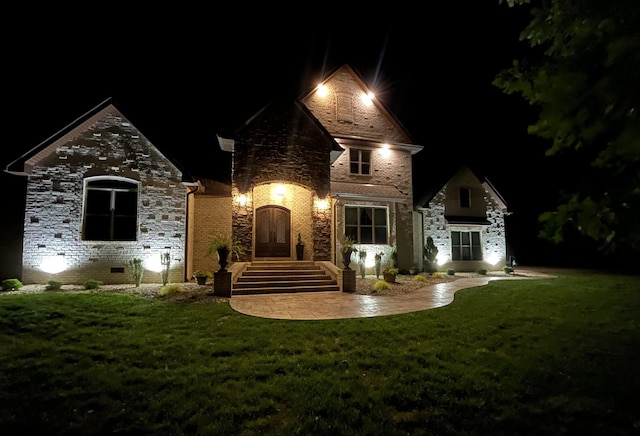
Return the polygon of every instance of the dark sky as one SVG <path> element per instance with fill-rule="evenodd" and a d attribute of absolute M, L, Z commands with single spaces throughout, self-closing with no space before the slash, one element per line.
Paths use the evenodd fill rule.
<path fill-rule="evenodd" d="M 132 123 L 154 144 L 200 176 L 212 171 L 226 158 L 217 145 L 216 135 L 232 131 L 275 97 L 288 94 L 295 98 L 310 90 L 324 74 L 345 63 L 351 64 L 424 149 L 414 160 L 425 177 L 450 163 L 466 161 L 480 167 L 506 199 L 513 212 L 511 238 L 524 255 L 524 241 L 536 239 L 535 218 L 542 201 L 532 207 L 529 197 L 542 184 L 536 162 L 540 162 L 545 148 L 525 133 L 535 112 L 517 96 L 506 96 L 491 84 L 492 79 L 526 48 L 517 38 L 529 17 L 523 8 L 511 9 L 492 0 L 467 0 L 411 9 L 348 12 L 340 17 L 332 9 L 307 11 L 266 10 L 240 10 L 178 9 L 135 11 L 114 4 L 94 10 L 41 10 L 37 17 L 17 13 L 17 31 L 4 46 L 3 144 L 0 162 L 2 168 L 110 96 Z M 8 254 L 20 248 L 14 237 L 16 226 L 21 225 L 24 196 L 22 179 L 2 173 L 2 183 L 8 187 L 3 216 L 2 256 L 7 258 L 0 276 L 7 276 L 20 263 Z"/>

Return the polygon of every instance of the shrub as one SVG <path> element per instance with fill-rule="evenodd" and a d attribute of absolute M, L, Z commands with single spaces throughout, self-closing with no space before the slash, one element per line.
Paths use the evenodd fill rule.
<path fill-rule="evenodd" d="M 453 269 L 447 269 L 446 274 L 450 276 L 454 276 L 455 274 L 455 270 Z"/>
<path fill-rule="evenodd" d="M 439 278 L 443 278 L 447 275 L 445 273 L 441 272 L 434 272 L 432 275 L 432 277 Z"/>
<path fill-rule="evenodd" d="M 418 274 L 414 276 L 413 280 L 416 281 L 426 281 L 426 277 L 425 276 L 421 274 Z"/>
<path fill-rule="evenodd" d="M 85 289 L 90 290 L 98 289 L 103 283 L 103 282 L 96 280 L 87 280 L 84 285 Z"/>
<path fill-rule="evenodd" d="M 487 270 L 481 268 L 476 271 L 477 274 L 481 275 L 485 275 L 487 274 Z"/>
<path fill-rule="evenodd" d="M 165 286 L 164 286 L 159 290 L 160 295 L 171 295 L 175 293 L 182 292 L 184 292 L 184 288 L 179 284 L 175 283 L 177 284 L 169 284 Z"/>
<path fill-rule="evenodd" d="M 2 285 L 2 290 L 9 291 L 16 290 L 22 287 L 24 285 L 17 278 L 13 278 L 11 279 L 7 279 L 3 280 Z"/>
<path fill-rule="evenodd" d="M 60 290 L 62 286 L 62 282 L 54 280 L 50 280 L 45 288 L 45 290 Z"/>
<path fill-rule="evenodd" d="M 391 287 L 392 285 L 387 282 L 383 280 L 377 280 L 372 288 L 376 291 L 386 290 L 391 289 Z"/>
<path fill-rule="evenodd" d="M 503 266 L 503 270 L 505 274 L 510 274 L 514 272 L 513 268 L 509 266 L 505 266 L 504 268 Z"/>

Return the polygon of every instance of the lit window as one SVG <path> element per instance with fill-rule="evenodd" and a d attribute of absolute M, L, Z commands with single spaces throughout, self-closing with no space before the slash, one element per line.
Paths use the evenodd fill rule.
<path fill-rule="evenodd" d="M 471 191 L 469 188 L 460 188 L 460 207 L 464 208 L 468 208 L 470 207 L 470 203 Z"/>
<path fill-rule="evenodd" d="M 347 206 L 345 209 L 345 235 L 352 238 L 356 243 L 363 244 L 388 244 L 387 233 L 387 208 L 357 207 L 351 207 Z"/>
<path fill-rule="evenodd" d="M 83 240 L 111 241 L 135 241 L 137 234 L 137 194 L 138 190 L 137 183 L 122 180 L 106 179 L 86 181 L 85 190 L 85 200 L 83 230 Z"/>
<path fill-rule="evenodd" d="M 480 231 L 451 231 L 452 249 L 452 260 L 482 260 L 482 252 L 480 242 Z"/>
<path fill-rule="evenodd" d="M 369 150 L 350 149 L 350 174 L 367 175 L 371 175 L 371 151 Z"/>

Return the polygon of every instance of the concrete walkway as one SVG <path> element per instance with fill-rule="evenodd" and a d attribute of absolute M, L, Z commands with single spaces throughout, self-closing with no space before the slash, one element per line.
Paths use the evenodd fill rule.
<path fill-rule="evenodd" d="M 516 276 L 482 276 L 456 279 L 455 281 L 428 286 L 404 295 L 392 296 L 374 296 L 337 292 L 326 292 L 247 295 L 233 295 L 230 300 L 230 306 L 238 312 L 256 317 L 297 320 L 322 320 L 392 315 L 420 311 L 445 306 L 453 301 L 455 293 L 461 289 L 485 285 L 494 280 L 511 280 L 545 278 L 552 278 L 552 275 L 528 269 L 522 270 L 518 268 Z"/>

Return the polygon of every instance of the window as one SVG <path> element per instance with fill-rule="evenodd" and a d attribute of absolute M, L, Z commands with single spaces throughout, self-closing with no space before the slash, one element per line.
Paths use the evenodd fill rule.
<path fill-rule="evenodd" d="M 112 241 L 135 241 L 137 234 L 137 183 L 122 180 L 110 179 L 99 179 L 86 182 L 85 195 L 84 221 L 83 240 Z"/>
<path fill-rule="evenodd" d="M 350 174 L 371 175 L 371 150 L 366 150 L 350 149 Z"/>
<path fill-rule="evenodd" d="M 363 244 L 388 244 L 387 231 L 387 208 L 357 207 L 351 207 L 347 206 L 345 209 L 345 235 L 351 237 L 356 243 Z"/>
<path fill-rule="evenodd" d="M 460 207 L 464 208 L 468 208 L 470 207 L 470 203 L 471 191 L 469 188 L 460 188 L 459 193 L 460 191 Z"/>
<path fill-rule="evenodd" d="M 482 252 L 480 242 L 480 231 L 451 231 L 452 247 L 452 260 L 482 260 Z"/>

